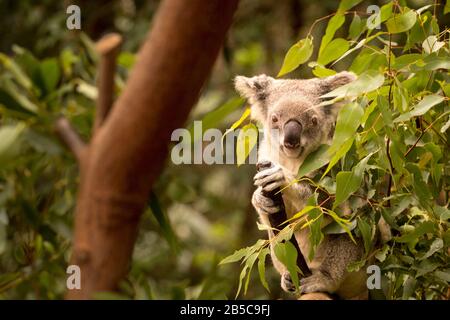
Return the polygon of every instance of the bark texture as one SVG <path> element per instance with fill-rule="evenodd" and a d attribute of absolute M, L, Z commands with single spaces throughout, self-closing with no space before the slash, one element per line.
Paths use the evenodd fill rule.
<path fill-rule="evenodd" d="M 238 0 L 165 0 L 161 4 L 149 36 L 141 48 L 135 65 L 125 88 L 106 118 L 95 120 L 99 124 L 91 141 L 87 146 L 80 161 L 81 179 L 76 211 L 74 247 L 72 263 L 81 267 L 81 290 L 70 290 L 66 296 L 70 299 L 90 299 L 95 292 L 116 290 L 118 283 L 127 273 L 136 236 L 139 218 L 145 206 L 151 187 L 161 170 L 167 155 L 167 148 L 173 129 L 183 126 L 192 107 L 198 98 L 201 89 L 212 68 L 231 22 Z M 109 101 L 107 96 L 99 98 L 99 101 Z M 104 69 L 111 70 L 111 65 Z"/>

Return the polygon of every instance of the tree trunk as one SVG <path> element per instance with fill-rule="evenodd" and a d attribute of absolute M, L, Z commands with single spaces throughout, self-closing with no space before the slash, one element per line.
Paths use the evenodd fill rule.
<path fill-rule="evenodd" d="M 139 218 L 145 206 L 151 187 L 161 170 L 167 155 L 167 148 L 172 131 L 176 128 L 183 126 L 213 65 L 231 22 L 238 0 L 164 0 L 153 22 L 153 28 L 138 54 L 138 58 L 124 90 L 101 127 L 96 130 L 91 142 L 82 153 L 80 163 L 81 179 L 76 211 L 74 249 L 71 263 L 81 267 L 81 290 L 70 290 L 66 296 L 70 299 L 90 299 L 95 292 L 116 290 L 118 283 L 127 273 L 136 236 Z"/>

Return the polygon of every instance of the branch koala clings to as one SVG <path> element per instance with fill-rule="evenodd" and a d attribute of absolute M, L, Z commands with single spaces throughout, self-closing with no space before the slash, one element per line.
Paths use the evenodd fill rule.
<path fill-rule="evenodd" d="M 306 156 L 318 148 L 321 144 L 330 143 L 334 133 L 334 127 L 341 103 L 325 106 L 318 106 L 322 101 L 320 97 L 334 89 L 355 80 L 356 76 L 349 72 L 342 72 L 329 77 L 297 80 L 275 79 L 264 74 L 250 78 L 239 76 L 235 77 L 235 89 L 251 103 L 251 117 L 262 125 L 264 136 L 258 151 L 258 162 L 270 161 L 272 166 L 257 173 L 253 179 L 257 188 L 252 197 L 252 202 L 262 222 L 270 226 L 268 216 L 278 210 L 278 204 L 267 196 L 267 192 L 286 187 L 281 193 L 288 218 L 302 209 L 313 192 L 307 183 L 293 183 L 298 171 Z M 358 273 L 348 273 L 347 266 L 351 262 L 360 260 L 364 253 L 363 245 L 353 243 L 347 234 L 330 234 L 324 236 L 323 242 L 318 247 L 312 260 L 307 259 L 307 264 L 313 274 L 300 280 L 300 293 L 322 292 L 334 294 L 343 299 L 360 298 L 367 295 L 366 274 L 362 267 Z M 281 275 L 281 286 L 285 291 L 294 292 L 295 288 L 286 267 L 278 261 L 272 250 L 272 260 L 275 267 Z M 303 256 L 308 257 L 310 245 L 308 228 L 303 228 L 294 233 Z M 270 229 L 269 238 L 275 234 Z M 331 221 L 324 220 L 324 226 Z"/>

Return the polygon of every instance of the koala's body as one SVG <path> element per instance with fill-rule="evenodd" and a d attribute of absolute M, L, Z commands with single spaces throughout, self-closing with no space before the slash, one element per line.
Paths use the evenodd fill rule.
<path fill-rule="evenodd" d="M 303 209 L 307 200 L 313 192 L 307 183 L 293 183 L 298 171 L 306 156 L 317 149 L 321 144 L 330 143 L 334 133 L 334 128 L 340 105 L 319 106 L 322 95 L 354 80 L 356 75 L 348 72 L 342 72 L 330 77 L 301 80 L 279 80 L 263 75 L 250 78 L 239 76 L 235 79 L 236 90 L 250 102 L 252 118 L 262 124 L 264 136 L 258 151 L 258 162 L 269 161 L 273 164 L 271 168 L 258 172 L 253 179 L 257 188 L 252 197 L 252 203 L 259 215 L 262 222 L 270 226 L 269 215 L 278 211 L 280 207 L 266 194 L 276 189 L 290 186 L 282 190 L 282 195 L 287 218 Z M 357 273 L 347 273 L 347 266 L 351 262 L 360 260 L 365 252 L 361 243 L 354 244 L 346 234 L 326 235 L 318 247 L 312 260 L 308 259 L 310 244 L 308 227 L 294 233 L 294 235 L 313 275 L 300 279 L 300 293 L 324 292 L 334 294 L 343 299 L 362 298 L 367 297 L 366 275 L 362 269 Z M 272 260 L 275 267 L 281 275 L 281 286 L 285 291 L 294 292 L 295 288 L 284 265 L 278 261 L 272 250 Z M 332 221 L 324 219 L 324 226 Z M 274 237 L 273 232 L 269 230 L 269 237 Z"/>

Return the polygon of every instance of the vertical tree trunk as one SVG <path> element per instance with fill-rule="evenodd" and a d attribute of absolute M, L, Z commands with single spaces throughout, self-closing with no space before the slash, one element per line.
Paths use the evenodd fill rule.
<path fill-rule="evenodd" d="M 213 65 L 231 22 L 238 0 L 164 0 L 154 20 L 153 28 L 138 54 L 138 58 L 124 90 L 101 127 L 96 131 L 90 144 L 83 153 L 81 165 L 81 180 L 76 211 L 74 249 L 72 263 L 81 266 L 81 290 L 70 290 L 67 297 L 71 299 L 91 298 L 94 292 L 114 290 L 119 282 L 127 273 L 136 236 L 138 220 L 144 208 L 151 186 L 159 174 L 167 155 L 167 148 L 171 133 L 175 128 L 183 126 Z"/>

